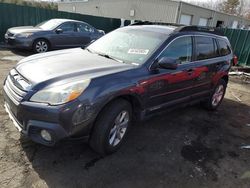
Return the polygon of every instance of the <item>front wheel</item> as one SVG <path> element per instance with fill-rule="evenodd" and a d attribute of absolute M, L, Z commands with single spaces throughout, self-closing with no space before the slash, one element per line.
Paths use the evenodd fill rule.
<path fill-rule="evenodd" d="M 47 52 L 49 49 L 49 44 L 46 40 L 42 39 L 38 39 L 34 42 L 33 47 L 33 51 L 36 53 L 40 53 Z"/>
<path fill-rule="evenodd" d="M 129 104 L 126 100 L 120 99 L 110 103 L 100 114 L 94 126 L 94 127 L 90 140 L 90 144 L 91 148 L 102 155 L 105 155 L 110 154 L 116 151 L 117 151 L 124 141 L 131 123 L 132 115 L 132 111 L 130 103 Z"/>
<path fill-rule="evenodd" d="M 209 98 L 205 101 L 204 100 L 203 105 L 209 110 L 214 110 L 218 108 L 222 101 L 224 97 L 226 91 L 227 83 L 226 84 L 225 80 L 221 79 L 216 86 L 213 91 Z"/>

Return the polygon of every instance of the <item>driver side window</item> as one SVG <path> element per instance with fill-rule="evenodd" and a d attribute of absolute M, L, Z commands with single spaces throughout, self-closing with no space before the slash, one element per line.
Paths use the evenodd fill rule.
<path fill-rule="evenodd" d="M 63 32 L 74 32 L 75 30 L 75 24 L 72 22 L 67 22 L 63 24 L 59 27 L 59 28 L 63 30 Z"/>
<path fill-rule="evenodd" d="M 192 38 L 190 37 L 180 37 L 182 38 L 178 38 L 171 43 L 161 54 L 159 58 L 166 57 L 171 58 L 177 60 L 182 64 L 184 63 L 191 62 L 192 56 Z"/>

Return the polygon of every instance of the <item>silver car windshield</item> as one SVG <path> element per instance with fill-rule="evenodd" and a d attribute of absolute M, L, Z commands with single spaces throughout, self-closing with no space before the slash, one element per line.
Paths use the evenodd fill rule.
<path fill-rule="evenodd" d="M 62 23 L 62 21 L 55 19 L 50 19 L 52 20 L 45 21 L 35 26 L 36 27 L 38 27 L 44 30 L 50 30 L 54 29 Z"/>
<path fill-rule="evenodd" d="M 139 65 L 144 63 L 158 48 L 165 40 L 167 38 L 166 34 L 147 30 L 126 27 L 121 29 L 116 30 L 102 37 L 90 45 L 87 49 L 91 52 L 104 55 L 104 54 L 108 56 L 116 59 L 126 63 L 126 62 L 135 64 Z"/>

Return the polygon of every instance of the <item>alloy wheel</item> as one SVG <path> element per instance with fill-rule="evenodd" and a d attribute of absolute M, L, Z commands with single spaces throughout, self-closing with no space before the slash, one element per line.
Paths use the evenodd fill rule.
<path fill-rule="evenodd" d="M 47 52 L 48 50 L 48 44 L 44 41 L 38 41 L 35 46 L 35 48 L 38 53 Z"/>
<path fill-rule="evenodd" d="M 127 129 L 129 122 L 129 112 L 124 110 L 125 111 L 120 112 L 116 118 L 115 119 L 114 125 L 111 129 L 109 135 L 109 144 L 114 147 L 115 146 L 119 144 L 124 136 L 127 130 Z"/>
<path fill-rule="evenodd" d="M 217 106 L 221 101 L 223 97 L 224 93 L 224 89 L 225 90 L 223 85 L 219 85 L 216 89 L 213 95 L 212 100 L 212 104 L 213 106 Z"/>

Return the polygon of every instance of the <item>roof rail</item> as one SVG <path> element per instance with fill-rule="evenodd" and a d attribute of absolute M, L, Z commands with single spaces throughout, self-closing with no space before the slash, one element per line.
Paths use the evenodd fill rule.
<path fill-rule="evenodd" d="M 130 24 L 130 26 L 141 25 L 160 25 L 173 26 L 180 27 L 181 26 L 185 26 L 181 24 L 171 23 L 156 22 L 144 21 L 139 21 L 137 22 L 136 22 L 132 24 Z"/>
<path fill-rule="evenodd" d="M 198 26 L 183 26 L 176 28 L 175 31 L 180 32 L 195 31 L 199 32 L 203 32 L 219 35 L 224 36 L 222 32 L 218 31 L 217 29 L 212 27 Z"/>
<path fill-rule="evenodd" d="M 204 32 L 208 33 L 213 34 L 224 36 L 224 34 L 215 28 L 211 27 L 199 26 L 185 26 L 181 24 L 171 23 L 156 22 L 144 21 L 139 21 L 132 24 L 130 24 L 130 26 L 141 25 L 161 25 L 174 26 L 178 27 L 174 30 L 177 32 L 184 32 L 191 31 Z"/>

